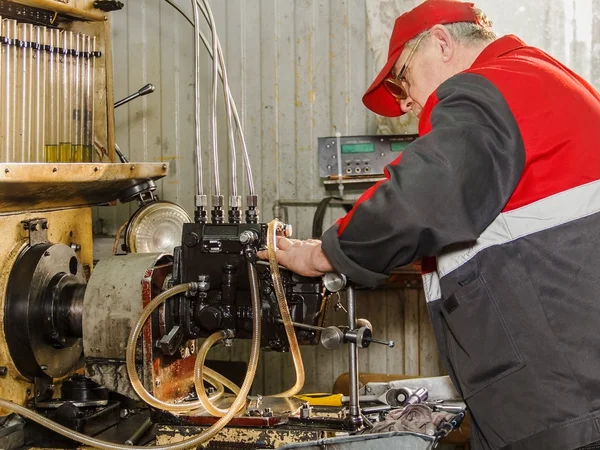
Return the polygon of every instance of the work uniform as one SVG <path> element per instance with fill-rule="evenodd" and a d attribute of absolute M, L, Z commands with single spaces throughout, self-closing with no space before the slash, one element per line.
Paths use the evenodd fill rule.
<path fill-rule="evenodd" d="M 423 256 L 425 292 L 441 354 L 472 415 L 472 449 L 541 450 L 567 450 L 600 440 L 600 174 L 600 96 L 588 83 L 541 50 L 530 47 L 511 34 L 489 44 L 469 69 L 445 81 L 429 98 L 420 117 L 419 130 L 421 137 L 408 146 L 400 157 L 386 167 L 386 179 L 367 191 L 349 213 L 323 235 L 323 249 L 335 269 L 361 285 L 373 286 L 384 280 L 391 270 Z"/>

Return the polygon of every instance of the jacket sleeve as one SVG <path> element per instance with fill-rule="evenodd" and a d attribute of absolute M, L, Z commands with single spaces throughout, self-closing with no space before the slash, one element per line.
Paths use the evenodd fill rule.
<path fill-rule="evenodd" d="M 420 257 L 437 255 L 447 245 L 474 241 L 502 210 L 518 183 L 525 165 L 525 151 L 518 124 L 503 96 L 491 82 L 479 75 L 464 73 L 455 76 L 443 83 L 435 93 L 438 101 L 431 113 L 431 131 L 410 144 L 399 158 L 386 167 L 386 179 L 365 192 L 347 215 L 326 231 L 322 237 L 322 247 L 334 268 L 360 285 L 375 286 L 384 280 L 394 268 L 407 264 Z"/>

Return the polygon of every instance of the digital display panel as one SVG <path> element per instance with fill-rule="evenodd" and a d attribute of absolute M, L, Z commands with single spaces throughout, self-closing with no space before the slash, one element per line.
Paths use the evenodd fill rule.
<path fill-rule="evenodd" d="M 344 154 L 369 153 L 375 152 L 375 147 L 374 143 L 366 142 L 368 143 L 341 144 L 341 153 Z"/>
<path fill-rule="evenodd" d="M 404 150 L 410 143 L 410 142 L 405 141 L 402 141 L 398 142 L 392 142 L 391 145 L 391 151 L 394 152 L 400 152 Z"/>

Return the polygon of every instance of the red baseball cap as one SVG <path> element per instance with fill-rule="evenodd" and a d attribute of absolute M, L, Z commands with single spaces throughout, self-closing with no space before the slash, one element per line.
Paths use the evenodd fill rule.
<path fill-rule="evenodd" d="M 410 11 L 403 14 L 396 19 L 393 31 L 390 40 L 388 55 L 388 60 L 376 78 L 363 97 L 363 103 L 372 111 L 382 116 L 395 117 L 404 114 L 393 95 L 386 89 L 383 82 L 390 74 L 393 67 L 408 41 L 437 24 L 445 24 L 459 22 L 468 22 L 479 23 L 473 3 L 464 2 L 453 0 L 427 0 Z"/>

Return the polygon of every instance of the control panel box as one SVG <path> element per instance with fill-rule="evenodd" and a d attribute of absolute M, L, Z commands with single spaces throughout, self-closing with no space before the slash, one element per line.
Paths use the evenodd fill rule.
<path fill-rule="evenodd" d="M 419 136 L 417 135 L 381 135 L 377 136 L 343 136 L 339 138 L 339 150 L 337 137 L 326 137 L 318 138 L 319 164 L 320 177 L 326 179 L 337 178 L 339 171 L 338 159 L 341 158 L 341 172 L 344 178 L 369 177 L 384 176 L 384 167 L 397 158 L 402 151 Z"/>

